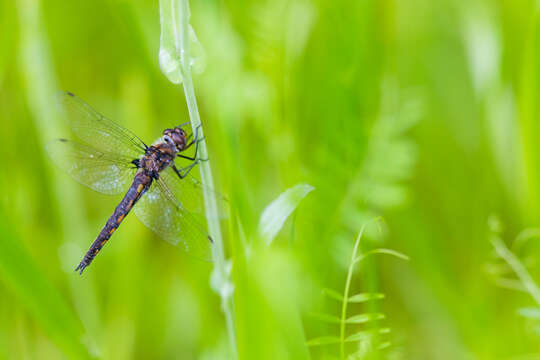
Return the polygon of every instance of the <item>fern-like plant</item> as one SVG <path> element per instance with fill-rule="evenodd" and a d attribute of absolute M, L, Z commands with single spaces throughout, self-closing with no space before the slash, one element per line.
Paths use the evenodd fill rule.
<path fill-rule="evenodd" d="M 489 219 L 490 233 L 490 240 L 495 250 L 497 258 L 496 261 L 488 265 L 486 269 L 488 273 L 492 278 L 496 285 L 513 290 L 521 291 L 529 294 L 536 303 L 536 306 L 521 308 L 517 311 L 519 315 L 535 323 L 535 329 L 536 333 L 540 334 L 540 288 L 527 269 L 530 265 L 535 263 L 534 258 L 530 257 L 519 257 L 518 255 L 523 249 L 525 244 L 530 240 L 536 238 L 540 238 L 540 229 L 526 229 L 520 232 L 512 244 L 511 248 L 507 247 L 501 236 L 501 227 L 500 222 L 494 215 Z M 512 272 L 516 277 L 508 277 Z"/>
<path fill-rule="evenodd" d="M 409 132 L 421 118 L 423 103 L 421 93 L 414 90 L 402 90 L 395 79 L 387 78 L 381 85 L 381 97 L 380 114 L 376 117 L 369 134 L 369 139 L 363 159 L 358 165 L 343 196 L 343 200 L 340 209 L 340 218 L 345 226 L 352 231 L 356 231 L 358 223 L 362 223 L 382 214 L 384 211 L 398 207 L 406 203 L 409 195 L 405 182 L 412 176 L 417 156 L 416 145 Z"/>
<path fill-rule="evenodd" d="M 392 255 L 405 260 L 409 259 L 407 256 L 390 249 L 380 248 L 374 249 L 364 253 L 359 253 L 359 247 L 365 228 L 365 224 L 361 229 L 356 239 L 351 256 L 346 279 L 344 289 L 342 294 L 332 289 L 323 289 L 323 293 L 329 298 L 341 302 L 341 316 L 329 314 L 319 313 L 310 314 L 317 320 L 329 323 L 339 324 L 339 336 L 324 336 L 315 338 L 308 341 L 308 346 L 318 346 L 339 344 L 340 348 L 340 359 L 345 359 L 345 343 L 358 343 L 358 350 L 349 356 L 350 359 L 359 359 L 363 357 L 366 352 L 372 349 L 380 350 L 389 346 L 391 342 L 385 341 L 381 341 L 381 335 L 390 333 L 390 328 L 386 327 L 378 327 L 367 330 L 365 329 L 347 334 L 347 325 L 354 325 L 365 324 L 370 322 L 385 319 L 384 313 L 364 313 L 348 316 L 348 305 L 354 303 L 363 303 L 383 299 L 385 294 L 368 292 L 350 295 L 350 291 L 352 279 L 356 266 L 360 263 L 367 257 L 374 254 L 385 254 Z"/>

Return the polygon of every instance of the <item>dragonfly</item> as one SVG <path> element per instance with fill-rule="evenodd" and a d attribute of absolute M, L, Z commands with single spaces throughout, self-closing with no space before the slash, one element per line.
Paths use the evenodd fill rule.
<path fill-rule="evenodd" d="M 59 138 L 47 144 L 46 149 L 52 161 L 78 182 L 98 192 L 113 195 L 124 193 L 124 196 L 109 218 L 75 270 L 82 274 L 94 259 L 132 209 L 140 221 L 163 239 L 174 245 L 182 245 L 184 249 L 196 257 L 209 260 L 213 241 L 206 231 L 206 219 L 202 214 L 204 204 L 202 184 L 188 173 L 201 161 L 197 156 L 200 141 L 197 127 L 194 134 L 187 135 L 183 128 L 187 123 L 171 128 L 165 129 L 160 137 L 149 147 L 139 137 L 129 130 L 103 116 L 71 92 L 60 92 L 56 97 L 76 139 Z M 175 160 L 179 158 L 190 161 L 190 165 L 183 167 L 176 166 Z M 193 146 L 195 150 L 193 156 L 185 155 L 185 151 Z"/>

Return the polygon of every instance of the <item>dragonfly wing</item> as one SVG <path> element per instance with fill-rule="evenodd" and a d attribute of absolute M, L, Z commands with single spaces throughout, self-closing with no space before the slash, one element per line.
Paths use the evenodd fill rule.
<path fill-rule="evenodd" d="M 114 153 L 118 153 L 130 158 L 132 160 L 140 157 L 146 151 L 146 146 L 135 134 L 116 123 L 106 118 L 91 107 L 78 97 L 69 92 L 59 92 L 56 96 L 58 102 L 75 135 L 83 142 L 88 144 L 103 152 Z"/>
<path fill-rule="evenodd" d="M 183 206 L 174 196 L 160 175 L 158 180 L 154 181 L 150 188 L 142 197 L 135 206 L 133 211 L 142 223 L 153 231 L 159 236 L 168 242 L 174 245 L 178 245 L 191 255 L 204 260 L 211 260 L 211 241 L 206 228 L 206 220 L 204 216 L 188 212 Z"/>
<path fill-rule="evenodd" d="M 227 202 L 224 196 L 210 188 L 205 186 L 197 179 L 190 175 L 180 179 L 171 167 L 168 167 L 160 173 L 160 178 L 166 186 L 167 190 L 171 194 L 168 196 L 176 201 L 180 201 L 182 205 L 192 213 L 204 214 L 204 190 L 206 190 L 215 196 L 218 207 L 219 216 L 224 217 Z"/>
<path fill-rule="evenodd" d="M 102 193 L 111 195 L 125 192 L 133 179 L 136 169 L 134 165 L 130 163 L 131 159 L 115 154 L 104 152 L 96 149 L 92 146 L 65 139 L 58 139 L 47 144 L 47 151 L 53 162 L 69 174 L 77 181 L 89 187 L 94 190 Z"/>

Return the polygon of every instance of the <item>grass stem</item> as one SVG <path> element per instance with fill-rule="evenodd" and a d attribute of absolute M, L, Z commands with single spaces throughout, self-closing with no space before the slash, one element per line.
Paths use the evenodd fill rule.
<path fill-rule="evenodd" d="M 204 139 L 204 130 L 201 124 L 192 78 L 191 61 L 189 50 L 190 35 L 189 22 L 190 13 L 188 0 L 179 0 L 181 5 L 176 7 L 179 11 L 179 16 L 180 26 L 175 28 L 181 32 L 176 34 L 178 39 L 181 39 L 180 57 L 183 79 L 183 86 L 192 127 L 194 134 L 197 128 L 202 141 L 199 144 L 199 159 L 208 159 L 208 155 L 206 143 Z M 210 161 L 202 161 L 199 165 L 201 180 L 204 185 L 204 194 L 205 210 L 208 223 L 209 231 L 214 243 L 212 248 L 215 267 L 214 270 L 220 282 L 220 287 L 226 287 L 229 280 L 229 271 L 227 271 L 227 262 L 225 255 L 221 230 L 219 220 L 218 208 L 214 192 L 208 190 L 213 188 L 213 178 L 210 165 Z M 236 349 L 236 341 L 232 292 L 223 291 L 219 291 L 226 320 L 227 331 L 233 356 L 233 358 L 237 358 Z"/>
<path fill-rule="evenodd" d="M 345 359 L 345 330 L 347 311 L 347 307 L 349 295 L 351 279 L 354 271 L 354 267 L 356 263 L 358 249 L 364 230 L 364 225 L 360 231 L 356 239 L 351 257 L 351 259 L 348 270 L 347 277 L 345 285 L 342 306 L 342 311 L 340 325 L 340 359 Z"/>

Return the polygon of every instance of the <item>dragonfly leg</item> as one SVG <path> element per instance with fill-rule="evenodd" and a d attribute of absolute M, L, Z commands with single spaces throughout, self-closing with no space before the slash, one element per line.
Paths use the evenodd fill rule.
<path fill-rule="evenodd" d="M 193 157 L 190 157 L 182 154 L 178 154 L 177 156 L 188 160 L 195 161 L 197 158 L 199 144 L 204 138 L 204 136 L 200 138 L 199 139 L 198 132 L 198 131 L 201 126 L 200 124 L 195 130 L 195 135 L 193 140 L 186 146 L 184 150 L 188 149 L 190 147 L 194 144 L 195 144 L 195 152 Z"/>
<path fill-rule="evenodd" d="M 194 167 L 196 165 L 200 162 L 200 160 L 196 160 L 190 165 L 184 168 L 181 168 L 179 171 L 174 164 L 172 167 L 174 171 L 178 176 L 181 179 L 185 178 Z M 183 170 L 183 174 L 182 172 Z"/>
<path fill-rule="evenodd" d="M 193 139 L 190 143 L 188 143 L 184 149 L 185 150 L 190 147 L 196 142 L 197 142 L 198 138 L 198 131 L 201 126 L 200 124 L 195 130 L 195 135 Z M 193 136 L 193 133 L 192 133 L 185 139 L 188 140 Z"/>

